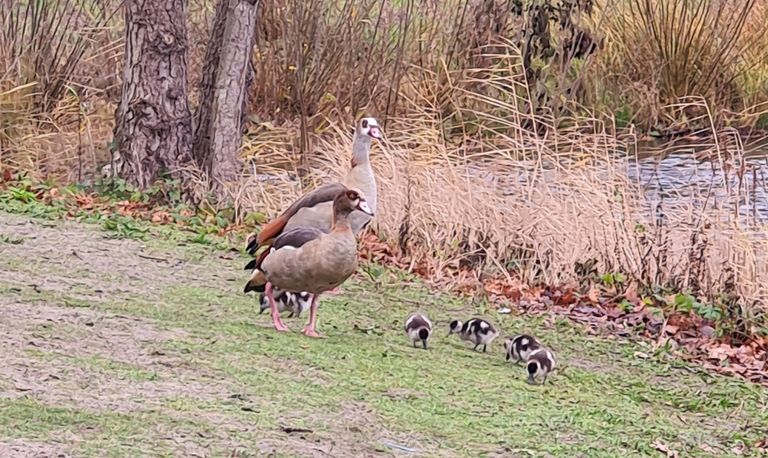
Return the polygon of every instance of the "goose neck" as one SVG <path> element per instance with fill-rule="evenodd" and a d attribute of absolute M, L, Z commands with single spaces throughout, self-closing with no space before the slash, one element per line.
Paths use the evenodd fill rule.
<path fill-rule="evenodd" d="M 369 163 L 369 154 L 371 146 L 371 140 L 368 136 L 356 134 L 353 141 L 352 152 L 352 167 Z"/>

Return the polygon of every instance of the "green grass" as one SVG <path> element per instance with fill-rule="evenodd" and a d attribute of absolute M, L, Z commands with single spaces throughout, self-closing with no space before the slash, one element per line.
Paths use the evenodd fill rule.
<path fill-rule="evenodd" d="M 270 328 L 268 314 L 258 315 L 255 299 L 240 292 L 247 273 L 240 270 L 247 258 L 221 259 L 213 248 L 194 244 L 178 246 L 178 238 L 150 239 L 151 247 L 167 259 L 179 259 L 206 272 L 193 282 L 165 285 L 152 294 L 114 293 L 101 300 L 88 299 L 84 291 L 43 289 L 40 293 L 0 280 L 1 294 L 30 307 L 43 303 L 73 310 L 115 313 L 152 322 L 159 329 L 184 331 L 174 338 L 145 344 L 146 348 L 182 361 L 187 371 L 204 375 L 209 384 L 225 386 L 231 393 L 214 396 L 167 392 L 160 403 L 135 412 L 119 413 L 33 399 L 0 400 L 0 438 L 46 440 L 74 431 L 80 439 L 68 443 L 77 455 L 100 456 L 104 445 L 119 444 L 116 455 L 175 453 L 165 431 L 188 431 L 218 438 L 201 442 L 225 455 L 232 449 L 226 440 L 255 453 L 264 437 L 286 439 L 281 426 L 310 428 L 318 441 L 337 441 L 336 454 L 360 440 L 368 451 L 392 452 L 385 442 L 398 443 L 432 455 L 474 456 L 493 452 L 513 456 L 659 456 L 659 443 L 688 456 L 758 455 L 752 446 L 764 437 L 759 425 L 768 424 L 767 393 L 759 386 L 701 371 L 643 344 L 592 336 L 566 320 L 486 314 L 505 331 L 486 354 L 473 352 L 470 346 L 447 334 L 448 321 L 481 313 L 454 297 L 433 293 L 407 274 L 376 268 L 375 281 L 361 273 L 343 285 L 343 295 L 322 299 L 318 326 L 329 338 L 315 341 L 298 333 L 307 317 L 286 320 L 294 332 L 281 335 Z M 504 362 L 503 335 L 526 331 L 535 334 L 556 351 L 559 367 L 544 386 L 527 386 L 523 367 Z M 107 355 L 68 358 L 56 355 L 70 365 L 93 373 L 147 384 L 174 379 L 174 371 L 158 374 L 151 368 L 114 361 Z M 437 326 L 428 350 L 412 348 L 401 329 L 405 316 L 415 308 L 426 312 Z M 49 267 L 46 276 L 82 276 L 83 270 L 69 272 Z M 221 417 L 246 426 L 221 429 L 213 419 Z M 30 359 L 44 361 L 52 356 L 38 350 L 26 352 Z M 88 278 L 115 281 L 111 273 L 91 271 Z M 13 268 L 18 259 L 4 255 L 0 270 Z M 636 352 L 648 353 L 649 359 L 635 356 Z M 348 432 L 362 428 L 363 436 Z M 179 272 L 169 267 L 167 276 Z"/>

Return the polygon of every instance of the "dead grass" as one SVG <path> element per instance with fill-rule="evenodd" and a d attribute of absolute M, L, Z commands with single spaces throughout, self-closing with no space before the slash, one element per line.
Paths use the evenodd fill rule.
<path fill-rule="evenodd" d="M 632 109 L 632 121 L 652 126 L 664 125 L 674 132 L 699 125 L 696 120 L 715 113 L 718 122 L 739 117 L 743 126 L 765 125 L 764 117 L 768 110 L 765 100 L 765 63 L 768 56 L 768 34 L 764 25 L 768 10 L 763 2 L 748 0 L 725 2 L 694 0 L 682 2 L 671 0 L 622 0 L 597 2 L 608 44 L 596 63 L 606 77 L 600 82 L 604 91 L 597 90 L 596 97 L 619 97 L 612 102 L 614 108 L 623 106 Z M 702 98 L 706 104 L 679 103 L 690 97 Z M 707 106 L 714 109 L 708 113 Z"/>

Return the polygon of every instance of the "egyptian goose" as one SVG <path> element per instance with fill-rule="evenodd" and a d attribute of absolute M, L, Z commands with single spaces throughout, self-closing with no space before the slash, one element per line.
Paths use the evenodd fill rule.
<path fill-rule="evenodd" d="M 498 330 L 489 322 L 480 318 L 473 318 L 464 323 L 458 320 L 453 320 L 449 325 L 449 336 L 454 333 L 457 333 L 461 339 L 475 343 L 473 350 L 477 350 L 478 345 L 483 345 L 483 352 L 486 352 L 487 347 L 499 334 Z"/>
<path fill-rule="evenodd" d="M 301 227 L 282 233 L 276 237 L 267 251 L 249 263 L 246 268 L 254 268 L 252 276 L 244 287 L 244 292 L 255 291 L 264 291 L 269 301 L 274 327 L 279 331 L 289 331 L 282 321 L 274 299 L 274 287 L 286 291 L 298 291 L 307 292 L 313 295 L 311 304 L 309 322 L 302 332 L 309 337 L 321 337 L 316 330 L 317 311 L 319 295 L 340 285 L 356 270 L 358 261 L 357 254 L 357 242 L 351 227 L 350 215 L 355 211 L 360 211 L 372 217 L 374 214 L 363 197 L 355 190 L 345 189 L 337 194 L 333 201 L 334 214 L 331 229 L 328 233 L 313 227 Z"/>
<path fill-rule="evenodd" d="M 377 186 L 369 158 L 372 138 L 381 139 L 381 130 L 375 118 L 367 117 L 361 120 L 356 127 L 353 140 L 351 168 L 342 182 L 335 182 L 323 185 L 299 198 L 279 216 L 263 226 L 259 234 L 249 236 L 248 252 L 252 254 L 261 247 L 267 245 L 270 240 L 284 232 L 300 227 L 313 227 L 328 233 L 331 229 L 333 214 L 332 206 L 334 197 L 342 190 L 349 189 L 361 192 L 373 214 L 377 211 Z M 355 235 L 366 226 L 372 217 L 364 212 L 355 212 L 351 218 L 351 227 Z"/>
<path fill-rule="evenodd" d="M 420 313 L 413 313 L 406 319 L 404 328 L 415 349 L 418 342 L 421 341 L 424 349 L 427 350 L 427 341 L 432 331 L 432 323 L 426 316 Z"/>
<path fill-rule="evenodd" d="M 547 376 L 554 370 L 556 363 L 554 353 L 550 350 L 544 347 L 540 347 L 529 354 L 526 364 L 528 375 L 527 383 L 531 384 L 535 384 L 536 379 L 542 378 L 542 384 L 545 384 Z"/>
<path fill-rule="evenodd" d="M 291 205 L 279 216 L 263 226 L 258 235 L 250 234 L 247 241 L 247 252 L 252 255 L 263 247 L 267 246 L 281 234 L 299 227 L 313 227 L 325 232 L 330 232 L 333 216 L 333 199 L 341 191 L 349 189 L 361 192 L 373 214 L 377 212 L 377 187 L 373 170 L 370 163 L 370 151 L 372 139 L 382 139 L 382 133 L 377 120 L 371 117 L 365 117 L 357 124 L 353 138 L 351 167 L 342 183 L 336 182 L 325 184 L 303 195 Z M 359 233 L 370 221 L 372 217 L 364 212 L 354 212 L 350 217 L 351 227 L 355 234 Z"/>
<path fill-rule="evenodd" d="M 310 307 L 311 297 L 307 292 L 295 293 L 282 291 L 278 291 L 274 296 L 278 310 L 282 313 L 285 309 L 290 311 L 288 318 L 296 317 L 300 317 L 302 313 Z M 262 314 L 269 306 L 269 301 L 264 292 L 260 292 L 259 297 L 260 309 L 259 314 Z"/>
<path fill-rule="evenodd" d="M 521 361 L 527 361 L 530 354 L 535 350 L 536 350 L 542 346 L 534 337 L 524 334 L 523 334 L 508 338 L 505 342 L 506 358 L 508 362 L 511 358 L 513 363 L 517 364 Z"/>

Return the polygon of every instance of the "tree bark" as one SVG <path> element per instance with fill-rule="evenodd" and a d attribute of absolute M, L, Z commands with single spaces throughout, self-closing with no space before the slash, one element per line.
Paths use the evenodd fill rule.
<path fill-rule="evenodd" d="M 195 114 L 194 144 L 193 149 L 195 160 L 208 176 L 211 188 L 218 197 L 222 198 L 226 184 L 236 179 L 241 169 L 238 152 L 241 145 L 245 106 L 253 69 L 251 64 L 258 7 L 258 0 L 220 0 L 217 6 L 203 70 L 203 75 L 200 85 L 200 102 Z"/>
<path fill-rule="evenodd" d="M 123 87 L 121 100 L 116 112 L 115 138 L 117 150 L 113 159 L 113 173 L 141 189 L 145 189 L 166 172 L 175 178 L 182 178 L 181 168 L 191 164 L 192 129 L 187 90 L 187 55 L 188 39 L 186 21 L 186 0 L 126 0 L 124 5 L 125 11 L 125 54 Z"/>

